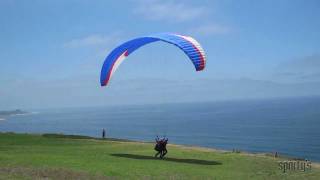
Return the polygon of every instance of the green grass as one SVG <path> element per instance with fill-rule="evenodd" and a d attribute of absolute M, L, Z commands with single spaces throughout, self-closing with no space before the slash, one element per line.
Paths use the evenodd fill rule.
<path fill-rule="evenodd" d="M 113 139 L 101 140 L 93 138 L 81 136 L 70 136 L 50 134 L 44 135 L 16 134 L 10 133 L 0 133 L 0 179 L 95 179 L 107 179 L 111 178 L 122 179 L 320 179 L 320 168 L 313 166 L 311 170 L 305 172 L 299 171 L 289 171 L 285 173 L 278 169 L 278 160 L 271 157 L 259 155 L 250 155 L 241 153 L 221 152 L 212 150 L 197 148 L 190 148 L 172 145 L 168 147 L 169 152 L 166 159 L 162 160 L 153 158 L 154 153 L 153 144 L 147 143 L 124 141 Z"/>

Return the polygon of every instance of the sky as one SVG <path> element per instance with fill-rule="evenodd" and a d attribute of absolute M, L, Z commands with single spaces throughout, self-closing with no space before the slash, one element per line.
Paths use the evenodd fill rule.
<path fill-rule="evenodd" d="M 320 20 L 320 2 L 316 0 L 262 0 L 258 1 L 248 0 L 188 0 L 184 1 L 166 0 L 126 0 L 122 1 L 86 0 L 32 0 L 0 0 L 0 109 L 23 108 L 39 108 L 136 104 L 208 101 L 238 99 L 291 97 L 320 95 Z M 124 42 L 133 38 L 160 32 L 173 32 L 191 36 L 198 40 L 204 48 L 207 58 L 207 65 L 204 71 L 196 72 L 190 60 L 177 48 L 171 45 L 159 42 L 150 44 L 136 51 L 125 60 L 112 78 L 108 87 L 100 87 L 99 80 L 101 67 L 105 58 L 112 49 Z"/>

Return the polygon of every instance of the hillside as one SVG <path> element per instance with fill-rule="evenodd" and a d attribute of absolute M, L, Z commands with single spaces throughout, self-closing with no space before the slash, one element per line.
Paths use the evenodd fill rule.
<path fill-rule="evenodd" d="M 278 161 L 284 161 L 284 159 L 278 159 L 260 154 L 254 154 L 237 153 L 218 151 L 210 149 L 172 145 L 168 147 L 169 152 L 166 158 L 162 160 L 154 158 L 153 144 L 149 143 L 127 141 L 123 140 L 111 139 L 101 140 L 88 137 L 78 136 L 50 135 L 37 135 L 5 133 L 0 133 L 0 179 L 36 179 L 40 178 L 53 179 L 108 179 L 111 177 L 118 179 L 191 179 L 320 179 L 320 170 L 317 164 L 312 164 L 312 169 L 305 171 L 288 171 L 284 173 L 279 169 Z"/>

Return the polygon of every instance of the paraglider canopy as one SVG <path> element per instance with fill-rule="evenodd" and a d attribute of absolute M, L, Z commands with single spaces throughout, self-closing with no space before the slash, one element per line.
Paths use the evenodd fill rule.
<path fill-rule="evenodd" d="M 187 36 L 171 33 L 161 33 L 152 35 L 141 37 L 128 41 L 115 48 L 107 57 L 104 62 L 101 72 L 100 80 L 101 86 L 106 86 L 114 73 L 119 66 L 125 58 L 137 49 L 147 44 L 152 42 L 161 41 L 172 44 L 180 48 L 187 55 L 194 65 L 196 71 L 200 71 L 205 68 L 206 60 L 205 52 L 201 46 L 194 38 Z"/>

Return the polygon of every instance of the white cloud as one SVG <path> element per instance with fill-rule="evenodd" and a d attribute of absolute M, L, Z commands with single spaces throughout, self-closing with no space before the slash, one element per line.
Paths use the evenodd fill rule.
<path fill-rule="evenodd" d="M 226 34 L 230 32 L 231 31 L 230 28 L 221 25 L 213 24 L 207 24 L 200 26 L 189 29 L 188 33 L 192 34 L 201 35 L 207 35 L 222 34 Z"/>
<path fill-rule="evenodd" d="M 64 44 L 63 46 L 67 48 L 75 48 L 93 46 L 106 46 L 110 44 L 114 44 L 114 43 L 119 41 L 120 37 L 120 33 L 112 33 L 108 35 L 95 34 L 89 35 L 85 37 L 74 39 L 71 40 L 65 43 Z"/>
<path fill-rule="evenodd" d="M 139 1 L 135 10 L 134 9 L 134 13 L 141 15 L 147 19 L 156 20 L 160 20 L 178 22 L 186 21 L 191 20 L 202 17 L 206 15 L 208 11 L 207 8 L 198 6 L 198 7 L 189 6 L 184 3 L 171 1 L 166 1 L 152 0 L 146 1 L 142 0 L 144 1 Z"/>

